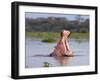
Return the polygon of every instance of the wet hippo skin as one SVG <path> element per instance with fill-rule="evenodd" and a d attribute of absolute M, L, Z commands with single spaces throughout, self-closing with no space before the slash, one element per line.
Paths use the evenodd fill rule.
<path fill-rule="evenodd" d="M 68 36 L 70 35 L 70 31 L 66 30 L 63 30 L 61 33 L 61 37 L 54 50 L 50 55 L 51 56 L 72 56 L 73 54 L 69 47 L 68 40 Z"/>

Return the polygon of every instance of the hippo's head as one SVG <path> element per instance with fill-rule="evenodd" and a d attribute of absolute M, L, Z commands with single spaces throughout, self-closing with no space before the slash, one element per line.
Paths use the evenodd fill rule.
<path fill-rule="evenodd" d="M 66 30 L 63 30 L 61 33 L 61 37 L 68 38 L 69 34 L 70 36 L 70 31 Z"/>

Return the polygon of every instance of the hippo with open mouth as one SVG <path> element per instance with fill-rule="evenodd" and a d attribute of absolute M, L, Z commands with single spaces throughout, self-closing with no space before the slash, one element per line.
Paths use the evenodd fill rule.
<path fill-rule="evenodd" d="M 51 56 L 73 56 L 73 52 L 70 50 L 68 42 L 68 36 L 70 35 L 70 31 L 66 30 L 63 30 L 61 33 L 61 37 L 54 50 L 50 55 Z"/>

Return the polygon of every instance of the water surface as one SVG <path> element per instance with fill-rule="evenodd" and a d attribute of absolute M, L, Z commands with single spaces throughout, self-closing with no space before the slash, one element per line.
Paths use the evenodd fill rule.
<path fill-rule="evenodd" d="M 27 68 L 42 67 L 43 67 L 45 62 L 49 63 L 50 68 L 51 67 L 64 66 L 78 66 L 89 65 L 89 41 L 85 39 L 80 42 L 75 40 L 76 39 L 69 39 L 69 45 L 72 50 L 73 51 L 75 56 L 73 57 L 49 57 L 48 55 L 53 51 L 55 46 L 56 46 L 56 43 L 47 43 L 41 42 L 41 39 L 37 38 L 30 37 L 26 37 L 26 41 L 25 44 L 26 42 L 25 46 L 26 44 L 25 50 L 26 48 L 25 64 L 26 69 Z"/>

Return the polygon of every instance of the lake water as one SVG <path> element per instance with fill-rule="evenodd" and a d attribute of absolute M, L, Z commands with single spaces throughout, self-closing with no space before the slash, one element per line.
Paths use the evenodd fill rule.
<path fill-rule="evenodd" d="M 63 66 L 78 66 L 89 65 L 89 41 L 85 39 L 80 42 L 79 42 L 74 39 L 69 39 L 69 45 L 72 50 L 73 51 L 75 56 L 71 57 L 50 57 L 46 55 L 48 55 L 53 51 L 55 46 L 56 46 L 57 43 L 47 43 L 41 42 L 41 39 L 34 38 L 30 37 L 26 37 L 26 43 L 25 41 L 26 45 L 26 48 L 25 46 L 26 51 L 25 58 L 25 67 L 27 68 L 31 68 L 44 67 L 45 63 L 45 62 L 49 64 L 50 67 Z"/>

